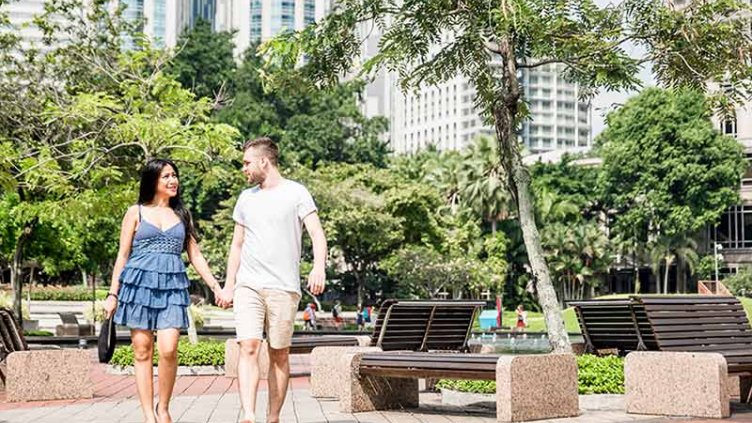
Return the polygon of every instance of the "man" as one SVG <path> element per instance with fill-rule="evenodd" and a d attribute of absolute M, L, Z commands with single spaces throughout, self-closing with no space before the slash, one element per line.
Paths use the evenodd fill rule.
<path fill-rule="evenodd" d="M 300 184 L 283 178 L 278 169 L 278 148 L 272 140 L 264 137 L 246 142 L 243 148 L 243 171 L 253 188 L 243 191 L 236 204 L 233 215 L 235 226 L 228 262 L 226 290 L 234 293 L 233 300 L 239 354 L 238 377 L 241 404 L 245 415 L 241 423 L 256 422 L 254 414 L 259 377 L 258 355 L 264 331 L 267 336 L 270 365 L 268 380 L 269 390 L 268 422 L 278 422 L 289 381 L 289 352 L 296 314 L 301 296 L 299 263 L 301 256 L 302 228 L 303 224 L 312 240 L 314 260 L 313 269 L 308 276 L 307 288 L 314 296 L 323 292 L 325 284 L 325 263 L 327 252 L 325 236 L 318 217 L 316 205 L 307 189 Z"/>

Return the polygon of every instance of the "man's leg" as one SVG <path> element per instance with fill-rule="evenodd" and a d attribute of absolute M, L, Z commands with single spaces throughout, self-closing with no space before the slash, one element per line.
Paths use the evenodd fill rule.
<path fill-rule="evenodd" d="M 286 396 L 289 380 L 290 369 L 289 364 L 289 348 L 280 349 L 269 348 L 270 366 L 268 378 L 269 402 L 268 423 L 280 423 L 279 416 Z"/>
<path fill-rule="evenodd" d="M 243 421 L 249 421 L 256 423 L 255 414 L 256 399 L 259 377 L 258 355 L 262 340 L 265 316 L 265 306 L 259 292 L 245 286 L 238 286 L 235 290 L 233 301 L 234 305 L 235 323 L 239 347 L 238 370 L 238 385 L 241 404 L 244 414 Z"/>
<path fill-rule="evenodd" d="M 267 319 L 266 323 L 267 337 L 269 347 L 270 367 L 268 379 L 269 391 L 269 405 L 267 423 L 278 423 L 280 414 L 285 398 L 289 380 L 289 350 L 294 329 L 294 322 L 300 298 L 299 294 L 278 290 L 265 290 L 263 292 L 267 308 Z"/>
<path fill-rule="evenodd" d="M 259 379 L 259 374 L 258 355 L 261 344 L 261 340 L 257 339 L 241 340 L 239 346 L 238 377 L 238 383 L 241 406 L 244 414 L 244 419 L 256 423 L 255 415 L 256 401 Z"/>

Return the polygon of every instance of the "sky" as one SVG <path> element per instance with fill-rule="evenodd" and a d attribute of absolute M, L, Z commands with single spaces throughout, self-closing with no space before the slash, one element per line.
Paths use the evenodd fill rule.
<path fill-rule="evenodd" d="M 629 92 L 601 92 L 592 100 L 592 132 L 593 138 L 605 129 L 605 115 L 614 107 L 622 104 L 630 97 L 636 94 L 637 91 Z M 643 86 L 654 86 L 655 82 L 650 71 L 649 66 L 645 66 L 639 74 L 640 78 L 643 82 Z M 642 55 L 645 51 L 632 43 L 625 46 L 627 52 L 636 56 Z M 599 6 L 604 7 L 610 3 L 620 3 L 620 1 L 602 0 L 594 0 Z"/>

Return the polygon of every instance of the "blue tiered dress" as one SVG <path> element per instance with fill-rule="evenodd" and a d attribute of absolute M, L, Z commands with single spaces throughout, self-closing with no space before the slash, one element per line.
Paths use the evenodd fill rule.
<path fill-rule="evenodd" d="M 135 329 L 156 330 L 172 328 L 188 328 L 187 308 L 190 303 L 188 291 L 189 284 L 184 263 L 181 258 L 185 236 L 185 227 L 181 222 L 164 231 L 147 221 L 141 218 L 141 206 L 139 206 L 139 226 L 134 236 L 130 256 L 119 278 L 121 284 L 118 305 L 114 318 L 116 324 Z"/>

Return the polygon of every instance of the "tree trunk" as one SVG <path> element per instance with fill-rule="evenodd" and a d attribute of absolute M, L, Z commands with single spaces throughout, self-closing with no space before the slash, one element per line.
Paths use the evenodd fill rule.
<path fill-rule="evenodd" d="M 491 221 L 491 226 L 492 234 L 495 235 L 497 231 L 497 227 L 498 223 L 495 217 Z"/>
<path fill-rule="evenodd" d="M 357 286 L 357 307 L 360 308 L 363 304 L 364 294 L 364 290 L 362 278 L 360 269 L 359 271 L 357 268 L 354 272 L 355 277 Z"/>
<path fill-rule="evenodd" d="M 669 273 L 671 262 L 667 256 L 666 263 L 665 273 L 664 282 L 664 294 L 668 294 L 669 292 L 668 291 Z"/>
<path fill-rule="evenodd" d="M 492 108 L 501 165 L 506 174 L 511 193 L 515 195 L 524 242 L 533 274 L 536 282 L 539 302 L 543 309 L 549 341 L 554 352 L 571 352 L 571 347 L 563 320 L 560 306 L 545 259 L 534 215 L 533 200 L 530 189 L 530 175 L 522 162 L 517 136 L 517 125 L 521 93 L 518 80 L 515 47 L 509 38 L 499 39 L 499 53 L 502 59 L 501 74 L 503 89 L 501 97 Z M 496 69 L 492 73 L 499 73 Z"/>
<path fill-rule="evenodd" d="M 22 302 L 23 298 L 22 293 L 22 272 L 23 252 L 26 244 L 31 236 L 34 227 L 36 223 L 36 219 L 33 221 L 28 223 L 24 227 L 16 242 L 16 246 L 11 265 L 11 284 L 14 294 L 14 299 L 13 308 L 19 322 L 20 324 L 23 320 L 22 309 Z"/>

